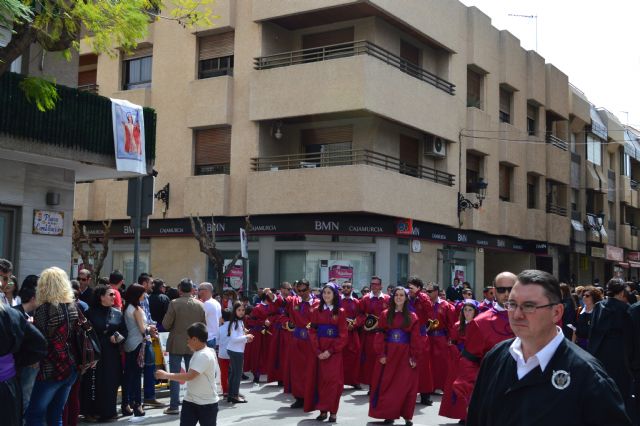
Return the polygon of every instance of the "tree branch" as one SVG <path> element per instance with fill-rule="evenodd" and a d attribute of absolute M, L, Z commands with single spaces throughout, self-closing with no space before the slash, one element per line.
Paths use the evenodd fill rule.
<path fill-rule="evenodd" d="M 35 41 L 35 34 L 30 24 L 26 24 L 22 25 L 18 25 L 14 27 L 14 33 L 11 40 L 7 46 L 3 48 L 0 48 L 0 75 L 7 71 L 15 60 L 28 50 L 31 43 Z"/>

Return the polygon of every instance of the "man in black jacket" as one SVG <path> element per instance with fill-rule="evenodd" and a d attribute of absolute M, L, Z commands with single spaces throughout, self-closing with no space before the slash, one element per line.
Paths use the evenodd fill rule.
<path fill-rule="evenodd" d="M 636 394 L 635 400 L 636 404 L 636 414 L 640 414 L 640 395 L 638 395 L 640 388 L 640 302 L 637 302 L 629 307 L 629 313 L 631 320 L 631 325 L 633 340 L 633 347 L 631 361 L 630 365 L 633 377 Z"/>
<path fill-rule="evenodd" d="M 560 328 L 556 325 L 562 317 L 563 309 L 559 284 L 556 278 L 544 271 L 526 270 L 519 274 L 505 307 L 508 311 L 510 324 L 516 338 L 499 343 L 484 358 L 471 400 L 468 412 L 467 425 L 516 425 L 520 426 L 537 425 L 632 425 L 626 414 L 623 401 L 615 384 L 595 358 L 565 338 Z"/>
<path fill-rule="evenodd" d="M 634 392 L 631 368 L 631 361 L 634 337 L 624 281 L 615 277 L 607 283 L 606 292 L 608 298 L 596 304 L 592 313 L 589 340 L 587 350 L 601 362 L 609 376 L 614 380 L 620 391 L 625 402 L 627 413 L 633 420 L 637 419 L 635 403 L 633 396 Z"/>

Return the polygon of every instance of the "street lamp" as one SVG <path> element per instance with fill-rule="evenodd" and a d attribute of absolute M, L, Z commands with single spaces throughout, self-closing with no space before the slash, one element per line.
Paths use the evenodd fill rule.
<path fill-rule="evenodd" d="M 482 205 L 483 201 L 486 196 L 486 191 L 488 184 L 483 178 L 479 178 L 475 185 L 477 191 L 476 195 L 477 201 L 475 202 L 465 197 L 462 193 L 458 192 L 458 217 L 464 211 L 471 208 L 475 209 L 479 209 Z"/>

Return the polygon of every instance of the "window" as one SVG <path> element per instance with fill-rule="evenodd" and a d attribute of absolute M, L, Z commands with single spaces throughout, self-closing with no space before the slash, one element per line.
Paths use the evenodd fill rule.
<path fill-rule="evenodd" d="M 400 135 L 399 147 L 400 155 L 400 173 L 416 177 L 420 176 L 419 175 L 419 140 L 405 135 Z"/>
<path fill-rule="evenodd" d="M 17 228 L 16 219 L 20 217 L 20 211 L 18 207 L 0 206 L 0 258 L 8 259 L 13 262 L 16 262 L 15 249 L 16 240 L 18 228 Z"/>
<path fill-rule="evenodd" d="M 571 210 L 576 212 L 579 211 L 579 190 L 577 189 L 571 189 Z"/>
<path fill-rule="evenodd" d="M 500 104 L 499 105 L 499 118 L 500 122 L 508 123 L 511 124 L 511 110 L 513 93 L 505 88 L 501 87 L 499 91 Z"/>
<path fill-rule="evenodd" d="M 575 133 L 571 133 L 570 136 L 570 146 L 571 152 L 577 153 L 576 147 L 577 147 L 576 141 L 578 140 L 578 135 Z"/>
<path fill-rule="evenodd" d="M 547 198 L 547 213 L 551 213 L 563 216 L 567 216 L 566 205 L 566 185 L 560 183 L 552 180 L 546 180 Z"/>
<path fill-rule="evenodd" d="M 538 117 L 539 107 L 536 105 L 527 102 L 527 131 L 530 136 L 534 136 L 537 134 L 538 122 Z"/>
<path fill-rule="evenodd" d="M 301 139 L 306 156 L 300 167 L 332 166 L 352 164 L 350 154 L 353 135 L 353 128 L 350 124 L 345 126 L 329 127 L 309 129 L 305 129 L 301 131 Z"/>
<path fill-rule="evenodd" d="M 483 157 L 472 153 L 467 151 L 466 160 L 466 193 L 477 193 L 478 191 L 477 184 L 481 176 L 482 178 L 482 165 Z"/>
<path fill-rule="evenodd" d="M 631 165 L 630 156 L 623 151 L 625 150 L 620 150 L 620 174 L 624 176 L 630 177 Z"/>
<path fill-rule="evenodd" d="M 600 139 L 592 135 L 587 135 L 587 160 L 598 166 L 602 165 L 602 156 L 601 143 Z"/>
<path fill-rule="evenodd" d="M 513 167 L 505 163 L 501 163 L 499 167 L 499 196 L 500 200 L 508 202 L 512 201 Z"/>
<path fill-rule="evenodd" d="M 230 168 L 231 127 L 230 126 L 215 128 L 194 130 L 195 148 L 195 175 L 225 174 L 229 174 Z"/>
<path fill-rule="evenodd" d="M 609 164 L 608 168 L 611 170 L 615 170 L 615 153 L 609 153 Z"/>
<path fill-rule="evenodd" d="M 420 60 L 420 49 L 417 47 L 401 39 L 400 53 L 401 61 L 400 66 L 403 71 L 412 75 L 417 76 L 420 74 L 419 68 Z"/>
<path fill-rule="evenodd" d="M 304 35 L 302 38 L 302 48 L 306 51 L 304 54 L 303 62 L 313 62 L 353 55 L 354 27 L 349 27 L 340 29 L 318 33 Z"/>
<path fill-rule="evenodd" d="M 482 94 L 484 75 L 468 67 L 467 74 L 467 107 L 474 107 L 482 110 Z"/>
<path fill-rule="evenodd" d="M 198 41 L 199 56 L 198 77 L 200 79 L 229 75 L 233 75 L 234 59 L 234 32 L 228 32 L 224 33 L 200 37 Z"/>
<path fill-rule="evenodd" d="M 152 47 L 142 47 L 126 57 L 123 64 L 124 68 L 123 89 L 127 90 L 150 87 L 152 79 Z"/>
<path fill-rule="evenodd" d="M 538 208 L 538 185 L 539 177 L 536 175 L 528 172 L 527 177 L 527 208 L 534 209 Z"/>

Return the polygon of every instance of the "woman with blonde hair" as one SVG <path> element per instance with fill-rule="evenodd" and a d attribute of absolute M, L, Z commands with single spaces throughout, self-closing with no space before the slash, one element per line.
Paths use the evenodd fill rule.
<path fill-rule="evenodd" d="M 38 305 L 34 313 L 34 324 L 42 333 L 47 341 L 47 354 L 40 362 L 40 369 L 33 390 L 29 406 L 26 413 L 26 425 L 62 425 L 62 413 L 71 388 L 78 376 L 77 365 L 72 349 L 72 340 L 70 336 L 76 335 L 78 314 L 74 300 L 74 296 L 68 276 L 61 268 L 53 267 L 44 270 L 41 274 L 36 291 L 36 301 Z"/>

